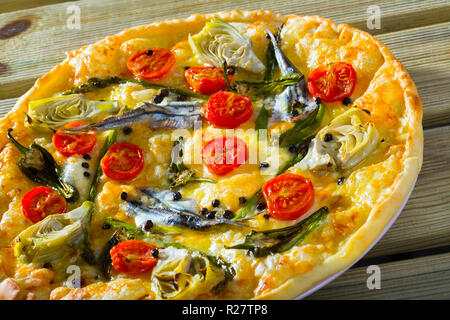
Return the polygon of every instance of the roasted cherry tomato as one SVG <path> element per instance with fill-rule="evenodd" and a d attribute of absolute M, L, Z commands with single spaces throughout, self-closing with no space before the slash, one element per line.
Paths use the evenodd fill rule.
<path fill-rule="evenodd" d="M 194 91 L 204 94 L 211 94 L 221 90 L 227 89 L 223 71 L 219 69 L 214 67 L 202 66 L 194 66 L 196 67 L 191 67 L 185 71 L 185 76 L 188 82 Z M 232 75 L 227 75 L 230 83 L 232 82 Z"/>
<path fill-rule="evenodd" d="M 253 107 L 249 97 L 245 95 L 242 95 L 230 92 L 218 92 L 212 95 L 211 95 L 205 107 L 205 116 L 209 122 L 215 126 L 225 128 L 235 128 L 249 119 L 253 112 Z"/>
<path fill-rule="evenodd" d="M 357 77 L 357 74 L 352 65 L 344 62 L 339 62 L 321 66 L 312 71 L 308 79 L 308 88 L 310 92 L 314 97 L 318 97 L 325 102 L 332 102 L 341 100 L 351 95 L 354 89 Z"/>
<path fill-rule="evenodd" d="M 131 275 L 139 275 L 151 271 L 157 263 L 158 259 L 153 256 L 152 252 L 156 247 L 143 241 L 135 240 L 127 240 L 119 243 L 110 250 L 110 254 L 113 266 L 117 271 L 123 273 Z"/>
<path fill-rule="evenodd" d="M 131 179 L 137 176 L 143 168 L 144 161 L 142 149 L 136 145 L 124 142 L 118 142 L 120 143 L 115 143 L 111 146 L 106 154 L 101 161 L 101 168 L 106 176 L 114 180 L 122 181 Z"/>
<path fill-rule="evenodd" d="M 314 199 L 314 189 L 310 180 L 297 174 L 285 173 L 270 180 L 265 183 L 262 190 L 267 203 L 267 206 L 271 216 L 280 220 L 292 220 L 296 219 L 305 213 L 312 206 Z"/>
<path fill-rule="evenodd" d="M 127 67 L 130 72 L 137 78 L 145 79 L 146 80 L 150 80 L 161 77 L 167 73 L 171 69 L 175 63 L 175 55 L 169 50 L 161 48 L 149 48 L 137 52 L 128 59 L 127 63 Z"/>
<path fill-rule="evenodd" d="M 92 132 L 75 134 L 68 133 L 63 130 L 58 130 L 53 137 L 53 142 L 56 149 L 63 155 L 67 157 L 71 156 L 75 154 L 83 155 L 88 153 L 92 150 L 95 145 L 96 141 L 96 134 Z M 72 128 L 88 124 L 81 121 L 75 121 L 70 123 L 65 126 L 67 128 Z"/>
<path fill-rule="evenodd" d="M 27 192 L 24 196 L 22 200 L 21 206 L 23 215 L 31 221 L 31 222 L 36 223 L 42 220 L 49 215 L 65 213 L 66 211 L 66 201 L 60 194 L 53 190 L 47 187 L 41 186 L 33 189 Z"/>
<path fill-rule="evenodd" d="M 203 161 L 210 172 L 219 175 L 224 175 L 243 164 L 248 159 L 248 150 L 246 144 L 242 139 L 235 137 L 223 137 L 212 140 L 205 144 L 202 151 Z"/>

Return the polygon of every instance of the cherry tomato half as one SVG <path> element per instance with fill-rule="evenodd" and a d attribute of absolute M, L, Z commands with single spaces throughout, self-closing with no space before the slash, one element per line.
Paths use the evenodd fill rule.
<path fill-rule="evenodd" d="M 24 196 L 22 200 L 21 207 L 23 215 L 31 221 L 31 222 L 36 223 L 42 220 L 49 215 L 65 213 L 66 211 L 66 202 L 64 198 L 55 191 L 47 187 L 39 186 L 27 192 Z"/>
<path fill-rule="evenodd" d="M 230 92 L 218 92 L 212 95 L 211 95 L 205 107 L 205 116 L 209 122 L 215 126 L 219 127 L 232 129 L 249 120 L 253 112 L 253 107 L 249 97 L 245 95 L 242 95 Z"/>
<path fill-rule="evenodd" d="M 96 143 L 96 134 L 92 132 L 75 134 L 68 133 L 63 130 L 58 130 L 53 137 L 53 143 L 55 147 L 62 155 L 67 157 L 71 156 L 75 154 L 83 155 L 88 153 L 92 150 Z M 65 128 L 71 128 L 86 125 L 87 123 L 80 121 L 75 121 L 66 125 Z"/>
<path fill-rule="evenodd" d="M 270 180 L 265 183 L 262 190 L 267 203 L 267 206 L 271 216 L 279 220 L 292 220 L 296 219 L 306 212 L 312 206 L 314 199 L 314 187 L 309 179 L 299 175 L 289 173 L 285 173 Z"/>
<path fill-rule="evenodd" d="M 242 139 L 235 137 L 223 137 L 212 140 L 205 144 L 202 151 L 203 161 L 210 172 L 220 176 L 228 173 L 243 164 L 248 158 L 248 150 L 246 144 Z"/>
<path fill-rule="evenodd" d="M 151 271 L 158 262 L 157 258 L 153 257 L 152 252 L 156 247 L 143 241 L 135 240 L 127 240 L 119 243 L 110 250 L 110 254 L 113 267 L 119 272 L 131 275 L 139 275 Z"/>
<path fill-rule="evenodd" d="M 127 62 L 127 67 L 130 72 L 137 78 L 145 79 L 146 80 L 150 80 L 161 77 L 167 73 L 171 69 L 175 63 L 175 55 L 169 50 L 161 48 L 149 48 L 137 52 L 130 57 Z"/>
<path fill-rule="evenodd" d="M 226 90 L 226 83 L 224 78 L 224 74 L 222 70 L 218 68 L 205 66 L 194 66 L 196 67 L 191 67 L 185 71 L 185 76 L 188 82 L 194 91 L 204 94 L 211 94 L 221 90 Z M 232 75 L 227 75 L 230 83 L 232 82 Z"/>
<path fill-rule="evenodd" d="M 321 66 L 312 71 L 308 79 L 308 88 L 310 92 L 314 97 L 318 97 L 325 102 L 332 102 L 341 100 L 346 97 L 350 96 L 353 92 L 357 77 L 357 74 L 352 65 L 344 62 L 339 62 Z"/>
<path fill-rule="evenodd" d="M 144 161 L 142 149 L 136 145 L 124 142 L 118 142 L 120 143 L 115 143 L 111 146 L 106 154 L 101 161 L 101 168 L 106 176 L 114 180 L 122 181 L 131 179 L 137 176 L 143 168 Z"/>

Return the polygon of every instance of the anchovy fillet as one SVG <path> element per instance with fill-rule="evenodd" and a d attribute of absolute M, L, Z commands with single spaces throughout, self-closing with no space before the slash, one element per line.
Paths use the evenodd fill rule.
<path fill-rule="evenodd" d="M 161 190 L 154 188 L 141 188 L 140 191 L 154 199 L 159 203 L 170 207 L 176 211 L 181 212 L 186 212 L 194 214 L 198 214 L 197 203 L 192 199 L 187 198 L 183 198 L 179 200 L 173 200 L 173 191 L 167 190 Z"/>
<path fill-rule="evenodd" d="M 127 208 L 127 215 L 134 217 L 136 225 L 140 228 L 144 228 L 148 220 L 151 220 L 153 224 L 163 227 L 179 227 L 202 231 L 214 226 L 225 224 L 230 224 L 238 226 L 247 226 L 230 220 L 222 219 L 207 219 L 197 214 L 187 212 L 183 212 L 166 206 L 147 206 L 138 201 L 129 201 Z"/>
<path fill-rule="evenodd" d="M 303 120 L 312 112 L 317 108 L 317 104 L 307 88 L 306 79 L 303 77 L 297 84 L 286 87 L 284 91 L 277 96 L 273 108 L 273 120 L 290 121 L 297 122 Z M 281 50 L 275 37 L 266 25 L 264 25 L 269 36 L 273 46 L 276 60 L 279 67 L 283 75 L 286 75 L 294 73 L 301 73 L 289 59 L 285 55 Z M 302 111 L 297 117 L 291 117 L 290 112 L 292 108 L 295 104 L 300 104 Z"/>
<path fill-rule="evenodd" d="M 98 122 L 82 126 L 63 129 L 66 131 L 73 132 L 100 131 L 122 128 L 131 125 L 141 123 L 149 123 L 150 127 L 155 128 L 173 129 L 176 128 L 193 128 L 195 121 L 201 121 L 202 113 L 199 107 L 199 103 L 195 102 L 178 102 L 165 105 L 159 105 L 148 103 L 121 115 L 108 117 Z"/>
<path fill-rule="evenodd" d="M 153 200 L 152 205 L 147 206 L 138 201 L 128 201 L 127 214 L 134 217 L 137 226 L 143 228 L 148 220 L 157 225 L 162 226 L 171 227 L 175 226 L 180 227 L 185 227 L 196 230 L 203 230 L 218 225 L 225 224 L 229 224 L 246 227 L 246 225 L 238 222 L 225 219 L 207 219 L 198 213 L 197 203 L 193 199 L 185 198 L 178 200 L 173 200 L 173 192 L 169 190 L 162 190 L 155 188 L 140 188 L 141 192 Z"/>

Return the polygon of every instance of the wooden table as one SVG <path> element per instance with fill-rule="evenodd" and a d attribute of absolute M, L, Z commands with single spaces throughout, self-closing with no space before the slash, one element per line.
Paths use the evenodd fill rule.
<path fill-rule="evenodd" d="M 64 59 L 64 52 L 89 44 L 127 28 L 170 18 L 182 18 L 194 13 L 206 13 L 232 9 L 251 10 L 269 9 L 284 14 L 317 15 L 330 18 L 339 23 L 348 23 L 371 33 L 387 45 L 408 70 L 417 85 L 424 108 L 423 120 L 425 143 L 423 168 L 411 197 L 397 221 L 377 245 L 354 267 L 330 284 L 308 298 L 317 299 L 450 299 L 450 4 L 448 0 L 425 1 L 402 0 L 398 1 L 385 1 L 333 0 L 327 1 L 273 0 L 227 0 L 154 1 L 132 0 L 102 1 L 89 0 L 65 2 L 50 0 L 0 0 L 0 113 L 3 114 L 13 106 L 16 99 L 30 88 L 36 79 Z M 367 265 L 376 264 L 381 268 L 381 290 L 369 290 L 366 285 L 367 277 Z M 367 30 L 368 6 L 376 3 L 381 11 L 380 29 Z M 81 15 L 81 29 L 67 29 L 68 10 L 69 5 L 79 6 Z M 22 20 L 16 24 L 16 30 L 28 28 L 15 36 L 5 32 L 4 25 Z"/>

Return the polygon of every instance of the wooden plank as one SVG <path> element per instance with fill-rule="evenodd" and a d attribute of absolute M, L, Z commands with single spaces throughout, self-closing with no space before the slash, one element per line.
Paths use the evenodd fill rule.
<path fill-rule="evenodd" d="M 0 15 L 0 21 L 8 22 L 21 18 L 28 18 L 32 23 L 29 29 L 18 36 L 2 41 L 8 49 L 0 51 L 0 63 L 6 64 L 6 70 L 0 76 L 0 100 L 21 95 L 33 84 L 35 80 L 64 58 L 64 52 L 88 44 L 129 27 L 169 18 L 187 17 L 191 13 L 203 13 L 231 9 L 271 9 L 281 13 L 316 14 L 331 18 L 338 22 L 345 22 L 366 29 L 367 8 L 371 1 L 344 1 L 336 0 L 324 2 L 299 1 L 268 2 L 267 0 L 223 1 L 219 0 L 213 1 L 195 0 L 188 3 L 172 0 L 153 6 L 142 0 L 127 1 L 121 0 L 112 2 L 80 1 L 75 3 L 81 8 L 81 30 L 68 30 L 65 23 L 68 18 L 66 11 L 67 3 L 9 13 Z M 450 6 L 447 1 L 420 2 L 407 0 L 400 3 L 389 1 L 381 1 L 377 3 L 382 11 L 381 29 L 371 31 L 375 33 L 386 32 L 399 29 L 402 24 L 396 25 L 394 17 L 415 17 L 419 11 L 421 16 L 411 20 L 417 26 L 439 22 Z M 435 36 L 432 27 L 426 27 L 428 37 L 421 43 L 411 47 L 409 52 L 420 52 L 425 56 L 431 56 L 429 63 L 440 71 L 445 71 L 445 61 L 449 59 L 449 50 L 445 51 L 446 47 L 442 48 L 445 54 L 436 56 L 432 55 Z M 439 93 L 449 94 L 446 86 L 441 87 Z M 426 96 L 431 103 L 438 103 L 430 96 Z M 435 90 L 438 82 L 430 86 Z M 439 117 L 435 117 L 433 124 L 439 121 Z M 447 73 L 441 72 L 442 77 L 446 77 Z M 418 35 L 421 30 L 415 30 Z M 405 35 L 409 39 L 414 37 Z M 431 14 L 438 12 L 442 14 Z M 126 11 L 121 10 L 126 7 Z"/>
<path fill-rule="evenodd" d="M 450 208 L 450 129 L 450 125 L 424 130 L 424 160 L 422 169 L 415 188 L 404 210 L 391 228 L 374 248 L 365 257 L 374 257 L 412 251 L 441 246 L 450 245 L 450 222 L 448 215 Z"/>
<path fill-rule="evenodd" d="M 15 104 L 17 100 L 17 98 L 9 98 L 11 99 L 6 99 L 0 100 L 0 117 L 4 116 L 7 112 L 9 112 Z"/>
<path fill-rule="evenodd" d="M 44 6 L 58 3 L 65 2 L 64 0 L 2 0 L 1 3 L 0 9 L 0 13 L 2 13 L 21 10 Z"/>
<path fill-rule="evenodd" d="M 350 269 L 337 279 L 307 298 L 308 299 L 341 299 L 345 300 L 352 299 L 440 299 L 450 299 L 450 253 L 442 254 L 387 263 L 379 265 L 380 269 L 381 289 L 368 290 L 367 285 L 367 279 L 369 275 L 366 267 Z"/>

